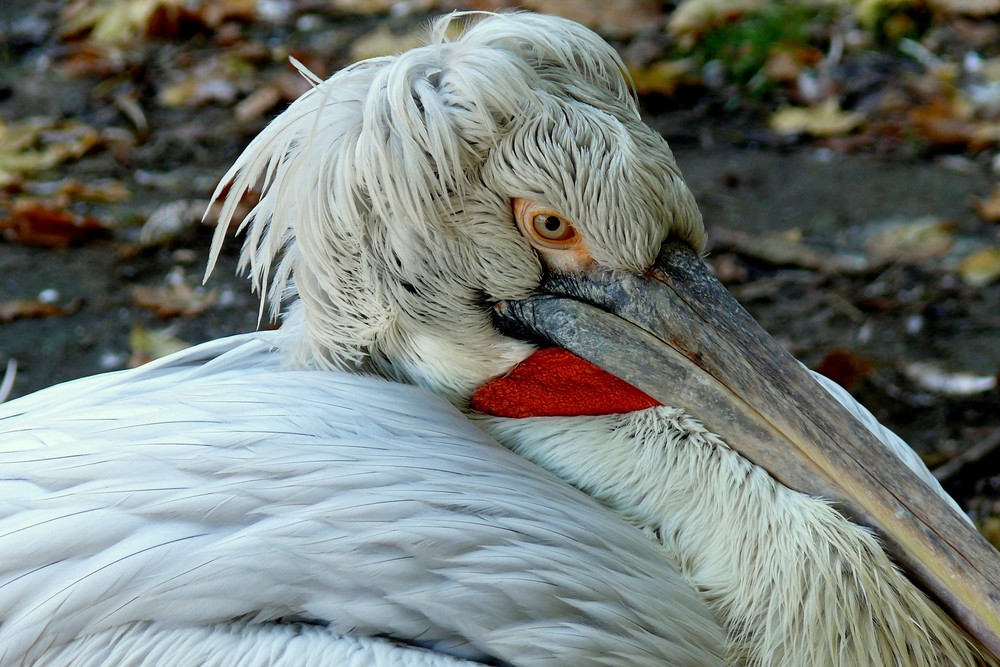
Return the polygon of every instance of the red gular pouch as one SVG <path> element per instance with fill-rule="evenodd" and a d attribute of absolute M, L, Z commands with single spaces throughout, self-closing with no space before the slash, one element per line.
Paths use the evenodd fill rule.
<path fill-rule="evenodd" d="M 564 349 L 553 347 L 538 350 L 519 364 L 506 376 L 495 378 L 476 390 L 471 399 L 471 406 L 474 410 L 495 416 L 517 418 L 543 416 L 565 416 L 621 414 L 661 405 L 658 401 L 624 381 Z"/>

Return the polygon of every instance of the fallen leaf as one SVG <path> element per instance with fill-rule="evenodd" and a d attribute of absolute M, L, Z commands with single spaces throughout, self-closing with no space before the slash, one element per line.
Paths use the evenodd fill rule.
<path fill-rule="evenodd" d="M 150 18 L 162 0 L 75 0 L 63 9 L 60 16 L 61 24 L 61 36 L 65 39 L 84 36 L 89 40 L 102 45 L 121 44 L 144 32 Z"/>
<path fill-rule="evenodd" d="M 866 245 L 867 252 L 874 258 L 887 261 L 901 261 L 916 263 L 942 254 L 950 249 L 954 243 L 953 233 L 954 226 L 951 222 L 933 217 L 924 217 L 916 219 L 890 223 L 869 239 Z"/>
<path fill-rule="evenodd" d="M 750 273 L 746 264 L 737 254 L 730 252 L 723 252 L 721 253 L 712 253 L 711 260 L 711 265 L 717 279 L 725 285 L 737 284 L 746 282 L 750 278 Z"/>
<path fill-rule="evenodd" d="M 749 13 L 763 9 L 766 3 L 762 0 L 683 0 L 676 8 L 671 15 L 668 24 L 668 31 L 675 36 L 688 35 L 698 35 L 714 27 Z"/>
<path fill-rule="evenodd" d="M 112 234 L 100 221 L 92 217 L 79 215 L 62 208 L 56 208 L 34 200 L 19 200 L 13 205 L 9 218 L 0 219 L 0 236 L 9 241 L 14 242 L 49 247 L 64 247 L 73 244 L 109 238 Z"/>
<path fill-rule="evenodd" d="M 639 32 L 659 30 L 664 25 L 665 17 L 658 3 L 644 0 L 522 0 L 516 4 L 520 7 L 541 13 L 552 14 L 567 18 L 587 26 L 604 36 L 615 38 L 628 38 Z"/>
<path fill-rule="evenodd" d="M 249 20 L 256 15 L 256 0 L 74 0 L 61 12 L 60 19 L 62 24 L 60 32 L 64 39 L 82 38 L 101 46 L 126 46 L 138 37 L 147 35 L 170 39 L 176 38 L 197 29 L 207 29 L 214 30 L 230 19 Z"/>
<path fill-rule="evenodd" d="M 806 69 L 815 65 L 822 60 L 824 54 L 817 49 L 811 47 L 792 45 L 779 45 L 774 48 L 768 57 L 763 70 L 771 81 L 793 82 L 797 81 Z"/>
<path fill-rule="evenodd" d="M 69 77 L 94 77 L 100 79 L 106 79 L 122 72 L 127 68 L 128 62 L 122 49 L 111 46 L 106 46 L 88 42 L 82 42 L 67 45 L 66 53 L 53 65 L 59 73 Z"/>
<path fill-rule="evenodd" d="M 412 31 L 405 34 L 397 34 L 384 24 L 374 30 L 354 40 L 349 49 L 350 58 L 355 61 L 396 54 L 414 48 L 423 44 L 425 40 L 424 36 Z"/>
<path fill-rule="evenodd" d="M 975 206 L 977 212 L 981 218 L 988 222 L 1000 222 L 1000 186 L 997 186 L 987 199 L 981 199 L 976 201 Z"/>
<path fill-rule="evenodd" d="M 69 160 L 81 157 L 103 143 L 101 135 L 95 129 L 75 121 L 52 121 L 48 119 L 36 118 L 8 124 L 0 118 L 0 182 L 12 179 L 21 174 L 26 174 L 49 169 Z"/>
<path fill-rule="evenodd" d="M 64 307 L 51 303 L 27 300 L 11 300 L 7 301 L 0 301 L 0 323 L 6 324 L 18 319 L 47 317 L 65 313 Z"/>
<path fill-rule="evenodd" d="M 956 17 L 949 22 L 951 28 L 955 33 L 956 38 L 969 49 L 975 52 L 981 53 L 985 50 L 991 49 L 993 44 L 1000 38 L 1000 26 L 994 21 L 981 21 L 967 17 Z"/>
<path fill-rule="evenodd" d="M 102 203 L 117 203 L 130 199 L 131 193 L 122 182 L 112 179 L 104 179 L 86 183 L 73 179 L 66 179 L 58 183 L 57 194 L 62 195 L 74 200 L 78 200 Z"/>
<path fill-rule="evenodd" d="M 166 39 L 175 39 L 187 35 L 194 29 L 206 29 L 214 31 L 222 27 L 224 23 L 234 20 L 248 22 L 256 17 L 258 0 L 161 0 L 149 18 L 145 30 L 148 35 Z"/>
<path fill-rule="evenodd" d="M 189 343 L 173 336 L 171 330 L 151 331 L 137 325 L 131 332 L 129 338 L 131 352 L 128 362 L 128 367 L 136 367 L 158 358 L 166 356 L 190 347 Z"/>
<path fill-rule="evenodd" d="M 184 72 L 172 81 L 162 86 L 157 95 L 157 103 L 168 108 L 196 107 L 211 103 L 230 104 L 235 100 L 239 92 L 237 73 L 220 59 L 211 59 L 201 63 L 191 71 Z"/>
<path fill-rule="evenodd" d="M 281 89 L 272 83 L 262 86 L 254 91 L 235 106 L 234 113 L 238 120 L 246 121 L 260 117 L 280 103 L 283 97 Z"/>
<path fill-rule="evenodd" d="M 936 98 L 924 106 L 915 108 L 910 111 L 907 118 L 909 124 L 930 146 L 940 149 L 967 149 L 974 152 L 986 149 L 1000 142 L 1000 122 L 983 120 L 974 117 L 971 103 L 960 94 L 956 94 L 955 98 L 951 100 Z"/>
<path fill-rule="evenodd" d="M 959 14 L 968 16 L 985 17 L 994 14 L 1000 13 L 1000 0 L 930 0 L 929 3 L 932 8 L 942 13 Z"/>
<path fill-rule="evenodd" d="M 857 112 L 848 112 L 840 109 L 838 102 L 832 98 L 810 107 L 783 107 L 774 112 L 769 119 L 769 125 L 775 132 L 784 135 L 806 134 L 818 137 L 831 137 L 846 134 L 859 127 L 865 120 L 865 116 Z"/>
<path fill-rule="evenodd" d="M 850 390 L 856 387 L 862 380 L 871 375 L 874 369 L 874 364 L 869 360 L 853 352 L 842 350 L 830 350 L 813 370 L 832 380 L 846 389 Z"/>
<path fill-rule="evenodd" d="M 310 83 L 301 74 L 290 72 L 284 72 L 266 83 L 260 84 L 234 107 L 234 114 L 239 121 L 247 121 L 259 118 L 281 103 L 294 101 L 309 89 Z"/>
<path fill-rule="evenodd" d="M 133 300 L 137 306 L 155 311 L 157 316 L 164 319 L 178 316 L 187 317 L 198 315 L 214 304 L 217 298 L 217 292 L 213 290 L 207 292 L 200 287 L 194 289 L 182 283 L 164 286 L 132 286 L 132 293 Z"/>
<path fill-rule="evenodd" d="M 853 14 L 860 24 L 870 29 L 874 27 L 878 22 L 883 21 L 891 11 L 904 9 L 908 7 L 916 8 L 922 4 L 923 0 L 853 0 Z"/>
<path fill-rule="evenodd" d="M 968 396 L 986 392 L 995 389 L 997 385 L 997 379 L 995 375 L 988 376 L 978 375 L 967 372 L 949 372 L 931 363 L 921 362 L 912 362 L 902 367 L 903 374 L 923 390 L 939 394 L 953 396 Z"/>
<path fill-rule="evenodd" d="M 871 270 L 873 265 L 868 259 L 860 254 L 802 243 L 801 230 L 790 230 L 782 234 L 753 233 L 716 225 L 712 229 L 712 249 L 725 248 L 744 256 L 751 257 L 776 266 L 790 266 L 834 274 L 847 275 L 865 273 Z"/>
<path fill-rule="evenodd" d="M 150 215 L 140 231 L 139 241 L 145 247 L 167 243 L 185 231 L 194 227 L 200 222 L 210 203 L 204 200 L 180 200 L 161 205 Z"/>
<path fill-rule="evenodd" d="M 358 15 L 381 15 L 396 12 L 410 14 L 419 12 L 421 13 L 430 11 L 436 7 L 438 0 L 329 0 L 330 7 L 344 13 Z"/>
<path fill-rule="evenodd" d="M 973 287 L 982 287 L 1000 278 L 1000 248 L 995 247 L 977 250 L 964 258 L 959 264 L 958 272 L 963 281 Z"/>
<path fill-rule="evenodd" d="M 642 67 L 630 68 L 630 72 L 636 92 L 640 95 L 656 94 L 671 96 L 683 85 L 698 83 L 698 77 L 691 59 L 680 59 L 678 60 L 661 60 Z"/>

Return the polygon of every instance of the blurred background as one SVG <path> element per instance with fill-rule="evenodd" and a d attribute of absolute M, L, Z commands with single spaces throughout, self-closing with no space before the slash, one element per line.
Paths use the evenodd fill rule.
<path fill-rule="evenodd" d="M 213 277 L 201 285 L 214 216 L 201 220 L 214 186 L 248 141 L 307 87 L 288 62 L 291 55 L 323 78 L 355 60 L 398 52 L 420 43 L 433 16 L 458 9 L 519 8 L 562 15 L 588 25 L 617 47 L 628 67 L 648 122 L 668 139 L 703 212 L 711 239 L 709 262 L 742 303 L 801 361 L 840 382 L 916 448 L 994 543 L 1000 544 L 1000 173 L 1000 0 L 681 0 L 526 0 L 519 3 L 436 0 L 5 0 L 0 6 L 0 371 L 16 362 L 13 384 L 0 390 L 14 397 L 75 377 L 134 366 L 185 346 L 257 327 L 258 300 L 235 270 L 240 241 L 230 242 Z"/>

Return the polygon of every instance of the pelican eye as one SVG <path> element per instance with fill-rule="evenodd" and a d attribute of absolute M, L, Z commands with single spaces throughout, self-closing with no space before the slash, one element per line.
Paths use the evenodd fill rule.
<path fill-rule="evenodd" d="M 581 240 L 574 226 L 567 218 L 552 210 L 537 203 L 525 199 L 517 198 L 513 200 L 513 210 L 518 227 L 521 232 L 533 246 L 539 249 L 559 250 L 576 246 Z"/>
<path fill-rule="evenodd" d="M 565 241 L 571 238 L 575 235 L 575 231 L 572 225 L 562 217 L 552 213 L 541 213 L 535 215 L 532 220 L 532 228 L 537 235 L 541 238 L 550 241 Z"/>

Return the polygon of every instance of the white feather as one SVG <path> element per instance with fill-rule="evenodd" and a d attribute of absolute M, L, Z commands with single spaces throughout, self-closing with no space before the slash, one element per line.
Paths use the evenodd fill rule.
<path fill-rule="evenodd" d="M 320 626 L 300 624 L 253 624 L 239 623 L 194 627 L 176 627 L 153 623 L 135 623 L 78 639 L 48 653 L 38 662 L 46 667 L 107 667 L 111 666 L 202 667 L 324 667 L 332 665 L 339 667 L 470 667 L 475 663 L 377 638 L 341 637 Z"/>
<path fill-rule="evenodd" d="M 323 622 L 332 633 L 382 634 L 436 646 L 473 657 L 491 655 L 516 664 L 604 664 L 609 655 L 629 664 L 712 664 L 720 658 L 722 637 L 711 615 L 653 544 L 588 498 L 500 447 L 444 402 L 421 389 L 335 372 L 283 371 L 266 335 L 218 340 L 135 370 L 71 382 L 4 405 L 0 414 L 0 498 L 0 665 L 31 663 L 78 639 L 153 620 L 161 627 L 229 625 L 236 619 L 251 619 L 240 632 L 264 633 L 256 624 L 289 618 Z M 151 642 L 170 642 L 154 632 Z"/>
<path fill-rule="evenodd" d="M 712 607 L 729 632 L 731 657 L 751 665 L 871 665 L 904 667 L 991 664 L 945 614 L 900 572 L 871 531 L 850 522 L 826 501 L 787 489 L 680 410 L 661 407 L 622 415 L 511 419 L 475 415 L 475 421 L 507 446 L 598 499 L 665 546 L 667 559 L 679 564 L 693 586 Z M 824 380 L 822 384 L 924 479 L 931 475 L 915 454 L 847 394 Z M 939 484 L 930 477 L 931 486 L 947 498 Z"/>

